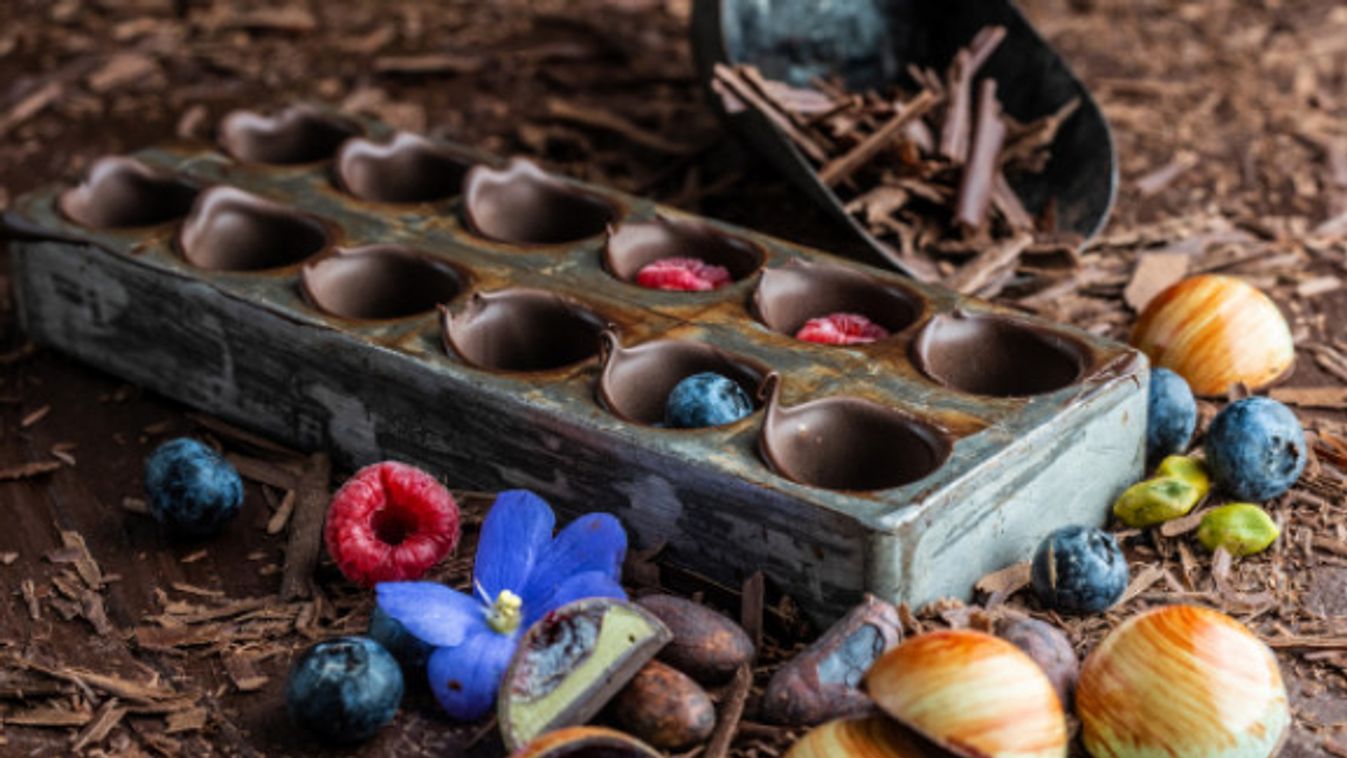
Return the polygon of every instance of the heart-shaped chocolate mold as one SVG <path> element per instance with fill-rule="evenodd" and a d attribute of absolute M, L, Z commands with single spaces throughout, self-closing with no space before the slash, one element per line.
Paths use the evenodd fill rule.
<path fill-rule="evenodd" d="M 315 307 L 329 314 L 345 318 L 370 320 L 395 319 L 424 313 L 452 300 L 460 293 L 467 276 L 452 265 L 415 249 L 397 245 L 373 245 L 346 250 L 305 264 L 301 270 L 300 286 L 307 300 Z"/>
<path fill-rule="evenodd" d="M 756 398 L 768 370 L 765 366 L 704 343 L 672 339 L 662 339 L 627 348 L 621 346 L 615 333 L 608 331 L 603 334 L 603 369 L 597 386 L 600 403 L 622 419 L 646 425 L 654 425 L 663 422 L 668 397 L 678 383 L 689 376 L 704 372 L 718 373 L 736 382 L 750 398 Z"/>
<path fill-rule="evenodd" d="M 620 212 L 613 203 L 597 194 L 580 189 L 546 173 L 531 161 L 515 158 L 501 171 L 480 164 L 469 171 L 464 183 L 464 214 L 468 226 L 479 235 L 496 241 L 524 245 L 560 244 L 589 238 L 601 234 Z"/>
<path fill-rule="evenodd" d="M 1059 332 L 1000 316 L 957 312 L 934 316 L 916 337 L 911 348 L 912 361 L 926 376 L 944 386 L 967 393 L 995 397 L 1024 397 L 1055 391 L 1081 380 L 1088 363 L 1088 350 L 1082 343 Z"/>
<path fill-rule="evenodd" d="M 113 229 L 143 227 L 161 224 L 180 218 L 188 213 L 200 190 L 169 173 L 149 166 L 136 159 L 118 156 L 108 156 L 95 161 L 86 172 L 80 184 L 62 192 L 58 200 L 58 207 L 63 215 L 78 224 L 92 229 Z"/>
<path fill-rule="evenodd" d="M 757 318 L 774 331 L 793 336 L 811 319 L 838 313 L 852 313 L 864 316 L 893 335 L 911 326 L 921 315 L 923 308 L 918 296 L 896 285 L 883 282 L 858 271 L 830 265 L 793 260 L 784 266 L 765 270 L 755 291 L 753 301 Z"/>
<path fill-rule="evenodd" d="M 218 186 L 201 193 L 178 234 L 177 246 L 184 258 L 195 267 L 212 270 L 249 271 L 277 268 L 293 264 L 324 251 L 332 244 L 329 231 L 320 220 L 232 187 Z"/>
<path fill-rule="evenodd" d="M 601 334 L 606 325 L 604 320 L 578 302 L 544 290 L 519 288 L 475 295 L 459 313 L 443 310 L 442 327 L 447 348 L 471 365 L 496 371 L 531 372 L 558 369 L 590 358 L 599 352 Z"/>
<path fill-rule="evenodd" d="M 417 203 L 441 200 L 458 194 L 471 163 L 470 159 L 449 148 L 410 132 L 398 132 L 389 142 L 381 143 L 362 138 L 347 140 L 337 155 L 335 170 L 338 183 L 345 191 L 362 200 L 390 203 Z"/>
<path fill-rule="evenodd" d="M 749 277 L 761 267 L 766 254 L 759 246 L 745 239 L 724 233 L 707 224 L 690 220 L 678 220 L 659 217 L 652 221 L 628 221 L 617 226 L 609 235 L 604 251 L 604 267 L 618 279 L 633 282 L 644 267 L 658 260 L 669 258 L 691 258 L 726 269 L 734 282 Z"/>
<path fill-rule="evenodd" d="M 307 105 L 294 105 L 270 116 L 247 110 L 232 111 L 221 122 L 218 133 L 219 143 L 227 153 L 238 160 L 251 163 L 286 165 L 310 163 L 329 159 L 345 140 L 361 133 L 361 129 L 355 123 L 329 114 Z"/>
<path fill-rule="evenodd" d="M 770 467 L 786 478 L 799 483 L 842 491 L 870 491 L 900 486 L 922 479 L 940 467 L 949 456 L 952 446 L 950 438 L 939 430 L 880 404 L 862 398 L 843 396 L 826 398 L 787 408 L 780 404 L 777 382 L 769 380 L 769 399 L 759 440 L 760 452 Z"/>

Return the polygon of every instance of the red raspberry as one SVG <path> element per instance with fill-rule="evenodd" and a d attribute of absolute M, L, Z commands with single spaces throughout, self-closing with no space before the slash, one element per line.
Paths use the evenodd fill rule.
<path fill-rule="evenodd" d="M 658 260 L 643 267 L 637 274 L 636 283 L 643 287 L 654 289 L 678 291 L 707 291 L 717 289 L 730 283 L 731 276 L 725 267 L 708 264 L 696 258 L 680 257 L 671 257 Z"/>
<path fill-rule="evenodd" d="M 334 496 L 328 510 L 325 528 L 326 547 L 345 577 L 364 588 L 385 581 L 416 580 L 456 547 L 460 534 L 460 512 L 450 492 L 425 471 L 391 460 L 364 467 L 343 485 Z"/>
<path fill-rule="evenodd" d="M 863 315 L 851 313 L 834 313 L 822 317 L 811 319 L 796 333 L 795 338 L 803 341 L 831 345 L 844 345 L 867 344 L 889 336 L 889 332 Z"/>

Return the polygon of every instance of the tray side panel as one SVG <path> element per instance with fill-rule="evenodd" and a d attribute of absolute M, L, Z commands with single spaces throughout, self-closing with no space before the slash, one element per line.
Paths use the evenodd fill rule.
<path fill-rule="evenodd" d="M 298 321 L 200 282 L 176 276 L 87 245 L 58 242 L 26 242 L 13 244 L 21 316 L 31 337 L 169 397 L 305 450 L 327 449 L 348 469 L 388 457 L 408 461 L 445 476 L 456 487 L 486 490 L 525 487 L 539 492 L 568 517 L 595 510 L 612 511 L 624 521 L 636 546 L 665 542 L 669 559 L 732 586 L 759 568 L 787 588 L 806 610 L 822 620 L 840 614 L 863 591 L 865 552 L 873 537 L 854 520 L 795 497 L 670 458 L 627 439 L 574 421 L 600 417 L 596 406 L 588 416 L 573 411 L 588 406 L 593 371 L 576 381 L 569 419 L 547 395 L 521 400 L 466 370 L 415 358 L 334 330 Z"/>
<path fill-rule="evenodd" d="M 1030 557 L 1043 537 L 1057 528 L 1074 524 L 1101 526 L 1107 521 L 1110 505 L 1122 491 L 1143 476 L 1148 375 L 1142 372 L 1117 379 L 1104 389 L 1080 401 L 1029 436 L 1015 442 L 961 480 L 938 493 L 891 532 L 877 536 L 867 573 L 869 586 L 879 596 L 917 606 L 945 597 L 965 598 L 981 577 Z"/>

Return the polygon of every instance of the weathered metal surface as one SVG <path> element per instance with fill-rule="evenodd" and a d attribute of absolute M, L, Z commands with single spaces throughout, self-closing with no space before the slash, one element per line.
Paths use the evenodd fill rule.
<path fill-rule="evenodd" d="M 96 231 L 71 223 L 54 207 L 59 187 L 21 198 L 7 220 L 31 237 L 14 245 L 19 312 L 32 337 L 158 392 L 305 449 L 328 448 L 346 468 L 392 457 L 428 467 L 464 488 L 532 487 L 570 515 L 600 508 L 622 517 L 638 546 L 667 541 L 669 559 L 730 584 L 761 568 L 821 620 L 837 616 L 867 591 L 918 604 L 945 595 L 965 595 L 979 576 L 1021 559 L 1048 530 L 1067 523 L 1102 523 L 1112 498 L 1142 471 L 1146 378 L 1145 359 L 1122 346 L 1060 326 L 1037 326 L 1084 346 L 1084 376 L 1067 387 L 1028 398 L 987 398 L 946 389 L 922 375 L 907 358 L 914 335 L 935 313 L 1005 314 L 1003 310 L 733 227 L 707 223 L 762 247 L 769 269 L 799 258 L 849 267 L 911 294 L 920 305 L 917 323 L 889 341 L 858 347 L 813 346 L 767 329 L 750 311 L 759 273 L 713 293 L 647 291 L 608 275 L 601 264 L 602 237 L 567 245 L 523 247 L 483 240 L 465 229 L 458 200 L 400 206 L 357 201 L 333 186 L 327 162 L 280 168 L 246 165 L 202 149 L 148 149 L 136 157 L 200 185 L 229 184 L 302 210 L 332 225 L 342 246 L 399 243 L 448 260 L 467 273 L 466 287 L 449 309 L 461 313 L 471 295 L 510 286 L 552 290 L 582 302 L 614 326 L 624 346 L 668 338 L 705 342 L 780 373 L 783 405 L 842 395 L 864 398 L 945 431 L 953 451 L 937 471 L 908 484 L 870 492 L 844 492 L 797 484 L 771 471 L 757 449 L 764 411 L 724 428 L 670 431 L 623 421 L 596 401 L 599 359 L 539 373 L 495 372 L 471 367 L 445 349 L 436 313 L 378 322 L 330 317 L 309 306 L 298 289 L 298 265 L 260 272 L 205 271 L 191 266 L 172 246 L 178 223 L 121 231 Z M 622 221 L 687 216 L 632 197 L 589 186 L 621 208 Z"/>
<path fill-rule="evenodd" d="M 1051 113 L 1076 97 L 1082 105 L 1063 125 L 1052 147 L 1052 156 L 1043 173 L 1013 177 L 1014 187 L 1030 212 L 1036 214 L 1052 203 L 1059 228 L 1090 238 L 1104 227 L 1116 195 L 1118 172 L 1111 130 L 1094 98 L 1052 46 L 1042 38 L 1010 0 L 946 0 L 937 3 L 908 0 L 694 0 L 691 39 L 702 80 L 710 88 L 715 64 L 754 64 L 768 77 L 804 86 L 817 76 L 839 76 L 856 88 L 888 88 L 904 81 L 909 64 L 945 71 L 956 52 L 986 26 L 1003 26 L 1008 34 L 985 67 L 985 75 L 1000 82 L 999 94 L 1009 115 L 1026 122 Z M 905 271 L 908 265 L 845 210 L 837 195 L 817 178 L 817 172 L 789 139 L 753 108 L 727 114 L 717 94 L 711 93 L 711 102 L 746 143 L 774 164 L 788 179 L 873 252 L 867 261 Z"/>

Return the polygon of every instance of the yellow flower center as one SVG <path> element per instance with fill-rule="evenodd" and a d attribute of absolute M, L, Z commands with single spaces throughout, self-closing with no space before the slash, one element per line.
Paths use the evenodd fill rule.
<path fill-rule="evenodd" d="M 502 590 L 488 611 L 487 622 L 492 629 L 501 634 L 508 634 L 516 630 L 520 624 L 522 619 L 521 611 L 522 607 L 522 601 L 520 597 L 508 590 Z"/>

